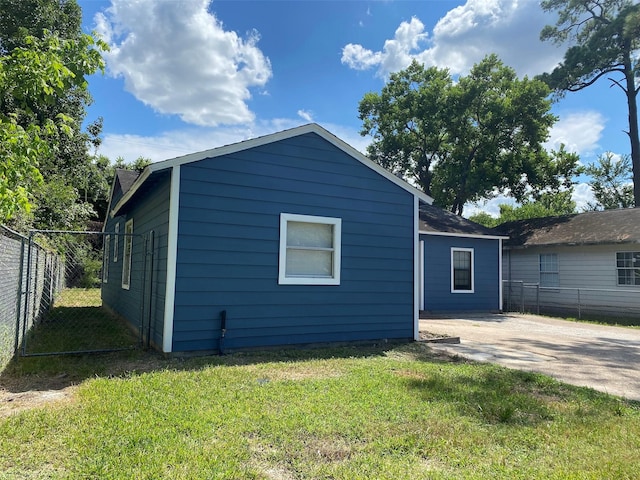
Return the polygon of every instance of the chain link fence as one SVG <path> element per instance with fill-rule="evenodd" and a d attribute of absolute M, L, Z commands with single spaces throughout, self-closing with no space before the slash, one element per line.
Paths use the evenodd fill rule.
<path fill-rule="evenodd" d="M 18 312 L 24 309 L 25 304 L 21 291 L 21 286 L 26 277 L 26 260 L 24 256 L 25 246 L 29 238 L 0 225 L 0 370 L 4 367 L 13 356 L 20 339 L 18 335 L 17 322 Z"/>
<path fill-rule="evenodd" d="M 525 313 L 551 314 L 581 318 L 588 317 L 611 317 L 640 318 L 640 292 L 636 290 L 623 290 L 568 287 L 542 287 L 538 284 L 528 283 L 521 281 L 503 281 L 503 310 Z"/>
<path fill-rule="evenodd" d="M 140 325 L 132 325 L 102 306 L 101 291 L 105 250 L 105 243 L 123 241 L 125 234 L 116 237 L 94 232 L 32 231 L 27 237 L 0 225 L 0 371 L 17 354 L 23 356 L 110 351 L 133 348 L 140 344 Z M 134 271 L 132 277 L 144 282 L 144 275 Z M 131 269 L 142 268 L 139 262 L 132 262 Z"/>

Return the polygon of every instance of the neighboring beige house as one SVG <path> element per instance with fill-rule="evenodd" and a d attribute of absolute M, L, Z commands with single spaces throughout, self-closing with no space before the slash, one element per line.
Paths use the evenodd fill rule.
<path fill-rule="evenodd" d="M 640 208 L 590 212 L 557 217 L 550 217 L 508 222 L 495 228 L 499 233 L 511 237 L 504 242 L 503 257 L 503 278 L 505 282 L 504 307 L 512 309 L 524 306 L 526 310 L 559 311 L 571 314 L 624 315 L 640 317 Z"/>

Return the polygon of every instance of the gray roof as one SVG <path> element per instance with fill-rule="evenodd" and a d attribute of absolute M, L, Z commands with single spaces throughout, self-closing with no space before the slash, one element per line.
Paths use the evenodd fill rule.
<path fill-rule="evenodd" d="M 436 206 L 425 204 L 421 204 L 419 210 L 419 228 L 420 232 L 440 233 L 466 235 L 499 236 L 503 234 L 445 210 Z"/>
<path fill-rule="evenodd" d="M 122 190 L 122 194 L 126 194 L 140 174 L 140 172 L 134 170 L 122 169 L 116 169 L 115 173 L 121 189 Z"/>
<path fill-rule="evenodd" d="M 587 212 L 579 214 L 514 221 L 503 223 L 494 229 L 511 238 L 505 243 L 505 247 L 520 248 L 539 246 L 566 245 L 585 245 L 635 243 L 640 243 L 640 208 Z"/>

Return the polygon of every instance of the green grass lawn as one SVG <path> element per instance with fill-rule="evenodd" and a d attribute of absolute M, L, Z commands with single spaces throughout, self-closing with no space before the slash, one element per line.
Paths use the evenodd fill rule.
<path fill-rule="evenodd" d="M 586 389 L 566 386 L 541 375 L 519 372 L 494 366 L 438 360 L 424 344 L 371 347 L 348 347 L 325 350 L 287 350 L 181 360 L 129 352 L 93 357 L 74 357 L 45 365 L 40 358 L 21 359 L 4 372 L 0 380 L 17 385 L 45 375 L 55 379 L 84 361 L 85 369 L 79 377 L 69 374 L 69 383 L 80 382 L 69 400 L 0 417 L 0 478 L 167 479 L 595 479 L 638 478 L 640 470 L 640 405 Z M 113 366 L 120 361 L 123 372 Z"/>
<path fill-rule="evenodd" d="M 102 307 L 99 288 L 70 288 L 62 291 L 57 297 L 53 308 L 44 315 L 42 321 L 31 329 L 27 335 L 26 342 L 26 353 L 31 354 L 118 349 L 135 347 L 139 341 L 121 319 L 117 318 Z"/>

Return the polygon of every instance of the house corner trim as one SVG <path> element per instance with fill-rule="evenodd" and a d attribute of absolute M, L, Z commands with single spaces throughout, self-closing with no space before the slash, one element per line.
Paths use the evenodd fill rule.
<path fill-rule="evenodd" d="M 421 255 L 420 254 L 419 229 L 419 198 L 414 196 L 413 216 L 414 220 L 414 233 L 413 238 L 414 256 L 414 266 L 413 270 L 414 276 L 414 290 L 413 313 L 413 322 L 414 326 L 413 331 L 415 341 L 419 341 L 419 315 L 421 295 L 420 290 L 421 281 L 420 276 L 421 269 L 419 264 Z"/>
<path fill-rule="evenodd" d="M 175 303 L 175 294 L 177 258 L 178 228 L 179 202 L 180 190 L 180 164 L 172 167 L 169 208 L 168 242 L 167 263 L 167 271 L 164 318 L 163 339 L 162 349 L 164 353 L 168 353 L 172 352 Z"/>

